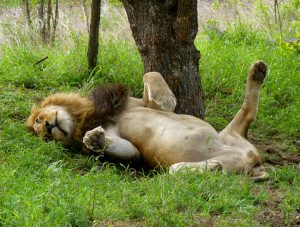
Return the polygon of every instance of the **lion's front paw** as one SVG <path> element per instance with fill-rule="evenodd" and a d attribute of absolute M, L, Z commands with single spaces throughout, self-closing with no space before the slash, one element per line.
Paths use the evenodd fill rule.
<path fill-rule="evenodd" d="M 83 138 L 83 142 L 87 148 L 95 152 L 103 152 L 103 151 L 105 147 L 105 133 L 104 129 L 100 126 L 92 130 L 86 132 L 85 136 Z"/>
<path fill-rule="evenodd" d="M 262 61 L 257 61 L 257 62 L 253 64 L 250 70 L 249 77 L 249 79 L 262 83 L 263 83 L 264 79 L 266 76 L 267 72 L 267 68 L 266 64 Z"/>

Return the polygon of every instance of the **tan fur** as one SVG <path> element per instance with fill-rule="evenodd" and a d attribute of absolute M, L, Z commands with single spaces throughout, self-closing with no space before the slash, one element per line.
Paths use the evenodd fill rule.
<path fill-rule="evenodd" d="M 143 100 L 130 97 L 125 103 L 124 99 L 119 103 L 124 103 L 124 107 L 109 112 L 117 114 L 108 117 L 110 124 L 103 122 L 87 132 L 81 130 L 95 117 L 95 105 L 90 99 L 74 94 L 58 94 L 50 96 L 43 101 L 40 108 L 34 108 L 26 123 L 30 130 L 41 136 L 49 136 L 57 140 L 61 140 L 68 144 L 76 141 L 82 144 L 84 149 L 95 152 L 104 152 L 105 155 L 123 160 L 139 160 L 141 156 L 145 164 L 152 167 L 161 166 L 170 168 L 170 172 L 174 172 L 191 170 L 218 169 L 228 172 L 251 173 L 256 177 L 265 177 L 266 173 L 262 170 L 257 171 L 256 166 L 261 165 L 261 159 L 256 149 L 246 138 L 247 130 L 250 123 L 256 116 L 260 88 L 266 73 L 267 68 L 262 61 L 258 61 L 249 69 L 245 99 L 241 109 L 229 125 L 220 134 L 207 123 L 192 116 L 176 114 L 171 112 L 175 107 L 176 99 L 159 73 L 146 73 L 144 79 L 145 88 Z M 46 130 L 50 123 L 54 129 Z"/>

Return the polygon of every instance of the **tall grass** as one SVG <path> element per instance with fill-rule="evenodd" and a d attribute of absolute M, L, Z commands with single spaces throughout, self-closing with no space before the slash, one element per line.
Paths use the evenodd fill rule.
<path fill-rule="evenodd" d="M 291 141 L 299 137 L 300 131 L 299 130 L 300 119 L 299 115 L 300 111 L 299 99 L 300 95 L 297 88 L 300 84 L 300 74 L 299 67 L 300 57 L 298 51 L 289 50 L 280 44 L 271 42 L 265 34 L 258 30 L 246 24 L 239 25 L 234 23 L 226 30 L 225 34 L 209 33 L 206 40 L 204 35 L 198 38 L 197 44 L 202 54 L 201 64 L 200 68 L 204 86 L 206 91 L 206 98 L 207 106 L 206 117 L 214 124 L 215 120 L 217 128 L 222 128 L 237 111 L 240 107 L 243 98 L 243 94 L 245 87 L 246 77 L 250 64 L 259 59 L 263 60 L 268 64 L 269 74 L 262 89 L 259 110 L 254 128 L 253 133 L 257 135 L 262 133 L 269 137 L 281 135 L 282 137 Z M 254 133 L 257 129 L 258 133 Z"/>

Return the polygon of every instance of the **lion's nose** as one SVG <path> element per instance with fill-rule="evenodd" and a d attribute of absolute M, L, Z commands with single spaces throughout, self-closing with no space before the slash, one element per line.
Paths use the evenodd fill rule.
<path fill-rule="evenodd" d="M 47 121 L 45 123 L 45 128 L 46 126 L 47 133 L 51 134 L 52 129 L 56 126 L 51 124 Z"/>

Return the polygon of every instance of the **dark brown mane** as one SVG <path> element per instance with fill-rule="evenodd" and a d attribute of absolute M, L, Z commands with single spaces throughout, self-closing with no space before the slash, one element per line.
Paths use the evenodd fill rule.
<path fill-rule="evenodd" d="M 95 89 L 91 91 L 89 98 L 95 105 L 95 111 L 86 121 L 83 129 L 82 130 L 83 135 L 87 131 L 99 126 L 105 127 L 109 124 L 113 123 L 112 117 L 121 112 L 124 108 L 129 96 L 128 90 L 126 86 L 121 84 L 111 84 L 109 85 L 98 85 Z"/>

